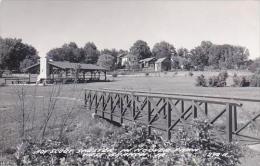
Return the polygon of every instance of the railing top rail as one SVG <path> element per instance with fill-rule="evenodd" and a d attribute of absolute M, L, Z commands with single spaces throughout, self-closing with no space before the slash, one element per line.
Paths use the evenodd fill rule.
<path fill-rule="evenodd" d="M 168 98 L 178 100 L 194 101 L 205 102 L 209 102 L 209 103 L 225 105 L 228 104 L 235 105 L 241 107 L 242 105 L 241 103 L 233 100 L 221 100 L 223 101 L 209 99 L 204 97 L 197 98 L 196 96 L 175 96 L 171 94 L 159 93 L 151 93 L 153 92 L 146 93 L 135 91 L 126 91 L 120 90 L 122 91 L 117 90 L 101 89 L 91 89 L 87 88 L 84 90 L 100 92 L 104 92 L 118 94 L 123 94 L 134 95 L 143 97 L 147 97 L 164 98 Z"/>
<path fill-rule="evenodd" d="M 256 102 L 260 102 L 260 99 L 247 98 L 231 97 L 220 96 L 208 95 L 201 95 L 185 93 L 173 93 L 161 92 L 157 92 L 141 91 L 143 90 L 139 91 L 131 90 L 119 89 L 115 89 L 103 88 L 104 90 L 121 91 L 130 92 L 147 93 L 152 94 L 150 93 L 155 94 L 160 94 L 167 95 L 180 96 L 195 97 L 210 98 L 219 99 L 234 100 L 243 101 Z"/>

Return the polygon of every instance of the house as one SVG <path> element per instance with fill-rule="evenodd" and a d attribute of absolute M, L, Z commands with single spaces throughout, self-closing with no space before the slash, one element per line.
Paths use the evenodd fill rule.
<path fill-rule="evenodd" d="M 149 57 L 151 58 L 146 58 L 139 61 L 140 65 L 141 68 L 144 69 L 153 69 L 154 71 L 156 59 L 155 57 Z"/>
<path fill-rule="evenodd" d="M 165 57 L 166 58 L 160 58 L 156 61 L 155 62 L 155 71 L 166 71 L 171 70 L 171 60 L 170 59 Z"/>
<path fill-rule="evenodd" d="M 117 65 L 120 66 L 125 66 L 128 61 L 129 61 L 129 57 L 127 53 L 121 53 L 123 54 L 119 54 L 117 57 Z"/>

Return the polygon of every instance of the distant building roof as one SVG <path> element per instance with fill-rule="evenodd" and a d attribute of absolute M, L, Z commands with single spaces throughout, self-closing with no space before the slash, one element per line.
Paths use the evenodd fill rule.
<path fill-rule="evenodd" d="M 166 57 L 162 58 L 160 58 L 154 63 L 160 63 L 167 59 Z"/>
<path fill-rule="evenodd" d="M 156 57 L 152 57 L 150 58 L 146 58 L 139 61 L 140 62 L 149 62 L 156 59 L 154 58 Z"/>

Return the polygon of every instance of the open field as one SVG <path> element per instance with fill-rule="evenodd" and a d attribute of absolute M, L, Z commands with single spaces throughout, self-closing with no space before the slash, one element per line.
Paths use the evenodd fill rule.
<path fill-rule="evenodd" d="M 140 90 L 173 93 L 189 93 L 203 95 L 210 95 L 230 97 L 253 98 L 260 99 L 260 88 L 250 87 L 238 88 L 240 87 L 229 87 L 232 83 L 232 77 L 228 77 L 228 87 L 219 88 L 201 87 L 195 87 L 195 78 L 203 72 L 195 72 L 193 77 L 188 76 L 188 72 L 178 72 L 178 74 L 171 72 L 167 73 L 157 73 L 146 76 L 142 74 L 131 76 L 120 76 L 115 78 L 109 77 L 110 82 L 96 82 L 85 84 L 71 84 L 47 86 L 21 85 L 13 85 L 0 87 L 0 126 L 1 140 L 0 145 L 1 149 L 8 148 L 5 146 L 12 146 L 19 141 L 19 133 L 22 122 L 20 118 L 22 107 L 27 111 L 28 117 L 26 120 L 26 129 L 31 137 L 37 135 L 41 132 L 37 130 L 43 123 L 49 108 L 50 110 L 54 104 L 53 116 L 48 124 L 48 131 L 46 135 L 56 136 L 61 130 L 61 124 L 64 123 L 63 119 L 68 119 L 67 121 L 68 127 L 64 130 L 70 130 L 70 128 L 77 128 L 77 132 L 84 132 L 84 127 L 88 126 L 88 121 L 90 118 L 90 114 L 86 112 L 83 107 L 83 100 L 84 88 L 108 88 L 115 89 Z M 256 113 L 260 112 L 260 103 L 243 103 L 246 113 L 242 113 L 240 118 L 243 119 L 243 116 L 253 115 Z M 205 76 L 215 75 L 218 73 L 204 72 Z M 239 73 L 239 75 L 248 75 L 249 73 L 245 72 L 243 73 Z M 24 91 L 24 98 L 18 97 Z M 254 157 L 253 160 L 259 161 L 259 157 Z M 259 123 L 258 121 L 256 128 L 260 129 Z M 246 159 L 246 163 L 251 162 Z M 77 134 L 69 134 L 72 136 Z"/>

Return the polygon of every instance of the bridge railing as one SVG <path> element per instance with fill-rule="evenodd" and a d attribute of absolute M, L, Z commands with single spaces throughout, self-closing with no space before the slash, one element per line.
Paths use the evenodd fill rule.
<path fill-rule="evenodd" d="M 93 111 L 100 116 L 115 122 L 124 123 L 125 120 L 129 121 L 133 121 L 147 125 L 148 131 L 150 134 L 152 128 L 159 129 L 167 132 L 167 139 L 171 139 L 172 131 L 176 129 L 180 126 L 184 127 L 191 123 L 191 119 L 201 118 L 206 119 L 213 125 L 222 126 L 226 141 L 234 141 L 233 136 L 241 136 L 260 141 L 260 139 L 240 134 L 240 132 L 246 128 L 253 121 L 257 119 L 260 115 L 256 116 L 245 124 L 241 126 L 238 126 L 238 111 L 242 106 L 242 102 L 227 98 L 212 97 L 197 95 L 186 94 L 186 95 L 175 94 L 155 92 L 139 91 L 113 89 L 85 89 L 85 105 L 88 109 Z"/>

